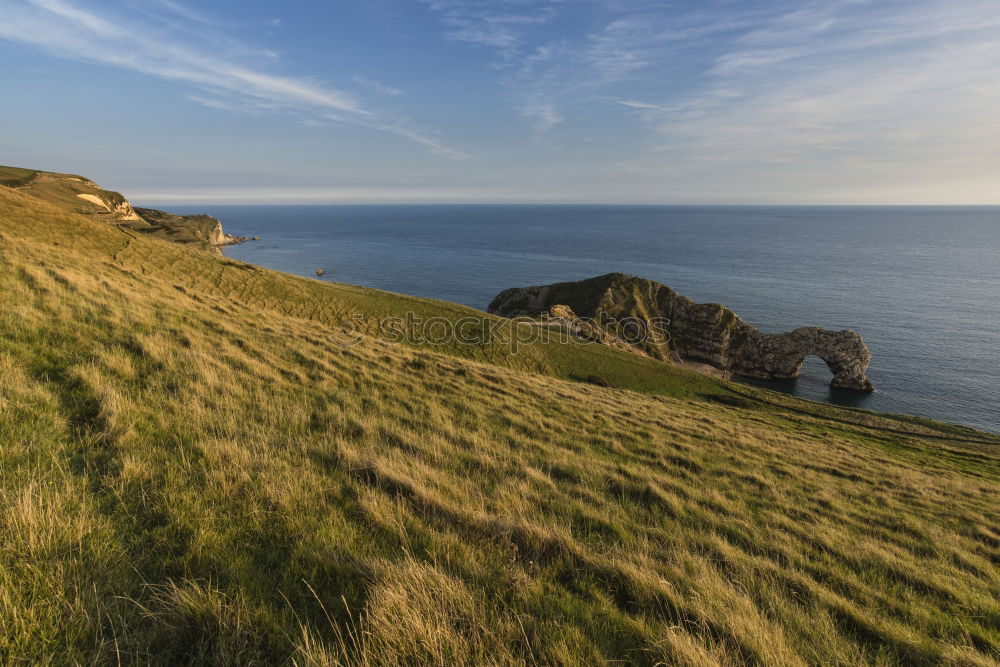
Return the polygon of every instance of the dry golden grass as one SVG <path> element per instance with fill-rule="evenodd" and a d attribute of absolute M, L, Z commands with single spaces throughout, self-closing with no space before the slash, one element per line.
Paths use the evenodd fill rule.
<path fill-rule="evenodd" d="M 663 367 L 663 381 L 645 380 L 650 361 L 592 348 L 531 349 L 517 359 L 489 347 L 472 351 L 394 345 L 371 335 L 351 348 L 333 343 L 330 325 L 352 308 L 380 316 L 407 306 L 451 317 L 469 312 L 458 307 L 281 276 L 101 226 L 0 188 L 0 623 L 2 662 L 82 663 L 501 664 L 920 664 L 990 665 L 1000 660 L 1000 459 L 995 438 L 967 430 L 845 411 L 748 390 L 752 408 L 733 408 L 700 398 L 704 391 L 731 392 L 725 384 Z M 613 371 L 639 391 L 591 386 L 564 379 L 589 364 Z"/>

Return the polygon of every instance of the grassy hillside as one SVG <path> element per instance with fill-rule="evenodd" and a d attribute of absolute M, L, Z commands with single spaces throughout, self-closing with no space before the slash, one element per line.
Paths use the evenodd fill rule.
<path fill-rule="evenodd" d="M 0 166 L 0 185 L 7 187 L 20 187 L 26 183 L 38 173 L 36 170 L 14 167 L 4 166 Z"/>
<path fill-rule="evenodd" d="M 641 664 L 996 664 L 1000 654 L 1000 440 L 968 429 L 822 406 L 719 382 L 628 353 L 593 345 L 527 343 L 510 352 L 517 325 L 504 321 L 475 344 L 393 343 L 378 320 L 407 313 L 467 324 L 470 340 L 496 319 L 455 305 L 282 275 L 108 226 L 0 186 L 0 647 L 0 662 L 292 664 L 590 664 L 614 661 Z M 599 375 L 611 388 L 579 381 Z"/>
<path fill-rule="evenodd" d="M 18 189 L 25 193 L 68 211 L 109 219 L 127 218 L 131 209 L 126 199 L 120 193 L 102 189 L 87 178 L 71 174 L 65 174 L 13 167 L 0 167 L 0 185 Z M 123 206 L 122 212 L 116 209 Z"/>

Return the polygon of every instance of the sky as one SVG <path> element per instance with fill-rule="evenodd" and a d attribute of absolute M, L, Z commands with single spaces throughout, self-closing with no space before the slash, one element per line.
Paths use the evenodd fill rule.
<path fill-rule="evenodd" d="M 83 174 L 139 203 L 230 204 L 483 202 L 781 204 L 1000 204 L 1000 0 L 337 0 L 280 2 L 268 0 L 0 0 L 0 164 Z"/>

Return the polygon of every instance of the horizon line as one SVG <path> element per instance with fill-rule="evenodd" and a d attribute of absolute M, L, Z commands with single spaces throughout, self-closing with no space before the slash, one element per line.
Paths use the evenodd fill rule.
<path fill-rule="evenodd" d="M 439 201 L 417 200 L 410 201 L 390 200 L 378 200 L 295 202 L 252 202 L 242 203 L 231 201 L 150 199 L 136 204 L 141 198 L 128 198 L 134 205 L 143 208 L 158 206 L 219 206 L 266 207 L 363 206 L 541 206 L 564 207 L 577 206 L 610 207 L 630 206 L 641 207 L 738 207 L 783 208 L 805 207 L 818 208 L 841 208 L 860 207 L 883 208 L 1000 208 L 1000 203 L 887 203 L 853 202 L 842 203 L 746 202 L 610 202 L 526 200 L 445 200 Z"/>

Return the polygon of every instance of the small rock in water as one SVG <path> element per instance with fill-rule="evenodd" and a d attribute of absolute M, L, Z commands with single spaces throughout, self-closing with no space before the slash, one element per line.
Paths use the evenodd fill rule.
<path fill-rule="evenodd" d="M 317 276 L 321 276 L 325 274 L 325 270 L 323 269 L 317 269 L 315 272 Z"/>

